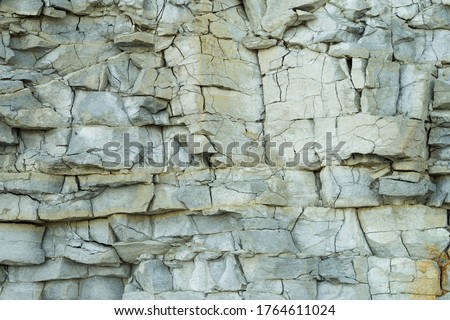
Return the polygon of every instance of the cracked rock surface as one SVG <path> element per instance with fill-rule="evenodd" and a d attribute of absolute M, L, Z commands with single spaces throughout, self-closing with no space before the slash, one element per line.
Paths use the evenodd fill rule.
<path fill-rule="evenodd" d="M 0 299 L 444 299 L 450 298 L 449 245 L 450 183 L 450 1 L 438 0 L 292 0 L 286 1 L 264 0 L 1 0 L 0 5 Z"/>

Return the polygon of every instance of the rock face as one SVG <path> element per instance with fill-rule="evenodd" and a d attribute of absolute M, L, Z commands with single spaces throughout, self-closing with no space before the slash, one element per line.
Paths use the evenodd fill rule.
<path fill-rule="evenodd" d="M 450 1 L 224 0 L 219 1 L 131 0 L 0 0 L 0 299 L 444 299 L 450 295 L 448 260 L 450 191 Z"/>

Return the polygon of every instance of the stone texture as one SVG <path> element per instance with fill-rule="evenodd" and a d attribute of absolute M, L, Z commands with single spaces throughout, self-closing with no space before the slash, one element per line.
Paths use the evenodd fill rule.
<path fill-rule="evenodd" d="M 1 245 L 0 256 L 0 263 L 7 265 L 36 265 L 44 263 L 45 259 L 44 251 L 42 249 L 42 240 L 45 229 L 44 227 L 38 227 L 31 225 L 0 223 L 0 241 Z"/>
<path fill-rule="evenodd" d="M 0 299 L 142 299 L 146 300 L 253 299 L 285 300 L 330 299 L 448 299 L 448 211 L 450 207 L 450 22 L 450 1 L 235 0 L 116 0 L 0 0 Z"/>

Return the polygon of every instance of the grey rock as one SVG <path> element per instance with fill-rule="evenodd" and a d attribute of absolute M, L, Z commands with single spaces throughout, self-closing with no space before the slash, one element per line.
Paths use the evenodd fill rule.
<path fill-rule="evenodd" d="M 73 262 L 67 259 L 57 259 L 53 260 L 48 260 L 43 264 L 37 266 L 9 267 L 9 280 L 12 282 L 38 282 L 54 280 L 60 280 L 84 278 L 88 276 L 88 270 L 86 266 Z"/>
<path fill-rule="evenodd" d="M 0 293 L 0 300 L 37 300 L 42 298 L 42 292 L 44 288 L 44 283 L 28 283 L 24 282 L 22 283 L 6 283 L 3 287 Z"/>
<path fill-rule="evenodd" d="M 307 259 L 301 259 L 293 257 L 292 258 L 284 257 L 270 257 L 258 255 L 254 257 L 240 257 L 239 260 L 243 268 L 244 274 L 248 281 L 252 281 L 274 279 L 295 279 L 301 276 L 314 276 L 318 271 L 318 262 L 315 258 Z"/>
<path fill-rule="evenodd" d="M 0 241 L 1 245 L 0 256 L 0 264 L 17 266 L 24 265 L 36 265 L 44 263 L 45 259 L 44 252 L 42 249 L 42 240 L 45 229 L 45 227 L 39 227 L 28 224 L 16 224 L 0 223 Z"/>
<path fill-rule="evenodd" d="M 152 240 L 144 240 L 146 241 L 132 242 L 118 242 L 113 245 L 117 253 L 122 260 L 129 263 L 135 263 L 140 256 L 145 257 L 149 255 L 155 255 L 162 254 L 168 251 L 170 247 L 170 244 Z"/>
<path fill-rule="evenodd" d="M 243 39 L 243 44 L 246 48 L 254 50 L 258 50 L 265 49 L 272 47 L 276 45 L 277 41 L 276 39 L 264 39 L 256 37 L 255 37 L 248 36 Z"/>
<path fill-rule="evenodd" d="M 253 253 L 267 253 L 276 254 L 289 252 L 290 253 L 298 252 L 298 250 L 295 246 L 291 236 L 289 232 L 284 230 L 246 230 L 248 231 L 233 232 L 233 236 L 237 247 L 243 250 Z"/>
<path fill-rule="evenodd" d="M 320 282 L 318 285 L 318 299 L 321 300 L 368 300 L 371 298 L 371 294 L 369 290 L 369 286 L 366 284 L 334 284 L 330 282 Z"/>
<path fill-rule="evenodd" d="M 130 122 L 124 109 L 123 103 L 118 95 L 108 92 L 96 92 L 76 91 L 75 98 L 72 110 L 74 124 L 95 125 L 120 126 L 129 126 Z"/>
<path fill-rule="evenodd" d="M 310 281 L 288 280 L 283 280 L 283 286 L 285 294 L 289 300 L 315 300 L 317 297 L 317 284 L 315 279 Z"/>
<path fill-rule="evenodd" d="M 413 230 L 420 230 L 444 227 L 446 226 L 446 213 L 444 209 L 436 208 L 431 208 L 420 205 L 414 206 L 387 206 L 375 208 L 363 209 L 358 210 L 358 216 L 362 228 L 365 233 L 375 232 Z M 410 218 L 414 216 L 414 220 Z"/>
<path fill-rule="evenodd" d="M 42 299 L 47 300 L 74 300 L 78 299 L 79 289 L 79 284 L 77 280 L 62 280 L 60 281 L 54 281 L 46 282 L 42 295 Z"/>
<path fill-rule="evenodd" d="M 379 183 L 379 194 L 384 195 L 406 197 L 416 196 L 420 196 L 424 195 L 428 192 L 431 187 L 431 183 L 428 177 L 419 177 L 419 175 L 405 174 L 396 174 L 398 175 L 387 176 L 380 178 Z"/>
<path fill-rule="evenodd" d="M 11 13 L 15 13 L 20 15 L 31 16 L 38 16 L 40 13 L 43 5 L 42 1 L 38 0 L 32 0 L 24 2 L 11 0 L 3 0 L 0 5 L 0 11 Z"/>
<path fill-rule="evenodd" d="M 18 144 L 17 136 L 17 132 L 9 126 L 6 124 L 2 122 L 0 122 L 0 134 L 1 132 L 0 144 L 5 145 L 13 145 Z"/>
<path fill-rule="evenodd" d="M 122 214 L 115 214 L 108 218 L 112 230 L 119 241 L 124 242 L 134 242 L 150 240 L 152 237 L 152 226 L 151 219 L 145 216 L 139 217 Z"/>
<path fill-rule="evenodd" d="M 37 210 L 38 212 L 39 203 L 27 196 L 21 196 L 8 193 L 0 194 L 0 221 L 28 221 L 33 222 L 38 220 Z"/>
<path fill-rule="evenodd" d="M 440 79 L 439 79 L 435 81 L 434 92 L 434 108 L 439 109 L 446 109 L 450 108 L 450 97 L 449 93 L 450 85 L 448 82 L 445 82 Z"/>
<path fill-rule="evenodd" d="M 172 276 L 167 266 L 166 266 L 159 260 L 149 260 L 140 263 L 134 273 L 136 280 L 145 291 L 153 294 L 158 293 L 164 292 L 172 290 Z"/>
<path fill-rule="evenodd" d="M 325 204 L 332 207 L 342 208 L 343 207 L 357 207 L 376 206 L 381 203 L 377 191 L 373 186 L 373 180 L 370 176 L 370 169 L 347 167 L 336 167 L 325 167 L 320 174 L 322 185 L 322 194 Z"/>
<path fill-rule="evenodd" d="M 146 213 L 153 196 L 154 185 L 150 184 L 148 185 L 136 185 L 114 188 L 108 188 L 101 193 L 96 197 L 92 199 L 92 208 L 95 217 L 102 217 L 117 213 Z"/>
<path fill-rule="evenodd" d="M 205 298 L 205 294 L 200 292 L 186 291 L 167 291 L 169 292 L 164 292 L 157 295 L 156 298 L 158 300 L 204 300 Z"/>
<path fill-rule="evenodd" d="M 118 278 L 102 277 L 91 277 L 86 279 L 81 280 L 79 285 L 80 299 L 83 300 L 117 300 L 121 299 L 123 294 L 124 288 L 124 284 L 122 280 Z"/>

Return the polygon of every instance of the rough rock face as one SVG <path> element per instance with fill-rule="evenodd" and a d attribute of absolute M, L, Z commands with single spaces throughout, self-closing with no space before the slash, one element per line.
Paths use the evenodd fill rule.
<path fill-rule="evenodd" d="M 449 297 L 448 257 L 450 194 L 450 1 L 436 0 L 417 1 L 371 0 L 76 0 L 1 0 L 0 5 L 0 299 L 432 299 Z"/>

